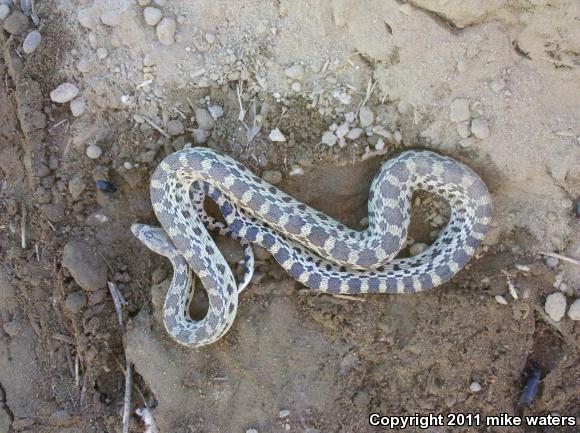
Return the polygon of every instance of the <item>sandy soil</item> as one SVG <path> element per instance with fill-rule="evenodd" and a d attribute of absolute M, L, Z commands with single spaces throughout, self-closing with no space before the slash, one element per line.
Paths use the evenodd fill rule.
<path fill-rule="evenodd" d="M 397 415 L 452 413 L 559 415 L 580 418 L 579 322 L 570 307 L 580 296 L 580 266 L 541 255 L 547 251 L 580 260 L 580 4 L 574 0 L 365 1 L 151 0 L 49 0 L 29 2 L 0 1 L 0 325 L 0 432 L 121 432 L 126 364 L 133 366 L 129 431 L 154 432 L 134 410 L 148 408 L 159 432 L 377 432 L 368 422 L 370 412 Z M 238 318 L 229 333 L 216 344 L 197 350 L 179 348 L 165 333 L 159 316 L 172 269 L 167 260 L 148 251 L 128 230 L 132 222 L 155 222 L 148 194 L 148 176 L 165 155 L 189 145 L 204 145 L 226 152 L 291 195 L 356 229 L 364 227 L 368 187 L 380 162 L 406 148 L 430 148 L 463 161 L 481 174 L 492 194 L 495 215 L 492 229 L 473 261 L 450 282 L 430 292 L 408 296 L 361 296 L 353 300 L 314 293 L 290 279 L 266 252 L 257 251 L 258 267 L 253 282 L 241 297 Z M 430 243 L 445 221 L 446 207 L 429 196 L 417 197 L 406 255 L 413 243 Z M 542 374 L 538 395 L 528 408 L 517 405 L 526 375 L 536 362 Z M 106 281 L 114 283 L 126 301 L 121 328 Z M 547 295 L 563 293 L 567 313 L 560 317 L 545 306 Z M 52 92 L 63 83 L 73 84 L 79 92 L 60 103 Z M 222 250 L 234 268 L 240 256 L 239 246 L 220 240 Z M 430 432 L 491 431 L 484 426 L 469 427 L 431 427 Z M 577 427 L 541 427 L 536 432 L 577 431 Z M 40 31 L 40 44 L 30 49 L 32 30 Z M 531 431 L 524 427 L 504 427 L 501 432 Z M 286 141 L 272 141 L 275 128 Z"/>

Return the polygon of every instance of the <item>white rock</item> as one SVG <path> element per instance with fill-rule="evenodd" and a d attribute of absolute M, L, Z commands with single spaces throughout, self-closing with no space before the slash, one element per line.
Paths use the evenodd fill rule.
<path fill-rule="evenodd" d="M 33 31 L 29 33 L 28 33 L 23 42 L 23 50 L 26 54 L 30 54 L 35 51 L 36 47 L 37 48 L 41 41 L 41 34 L 37 31 Z"/>
<path fill-rule="evenodd" d="M 223 108 L 221 106 L 217 105 L 212 105 L 208 107 L 208 109 L 209 111 L 214 120 L 216 120 L 222 116 L 223 116 L 224 112 Z"/>
<path fill-rule="evenodd" d="M 377 141 L 377 143 L 375 145 L 375 150 L 380 151 L 384 149 L 385 147 L 385 143 L 383 139 L 381 138 L 380 137 Z"/>
<path fill-rule="evenodd" d="M 74 117 L 78 117 L 82 115 L 85 111 L 86 105 L 84 98 L 80 97 L 77 97 L 70 102 L 70 110 Z"/>
<path fill-rule="evenodd" d="M 300 82 L 296 81 L 292 83 L 291 88 L 292 90 L 296 92 L 300 92 L 302 90 L 302 86 Z"/>
<path fill-rule="evenodd" d="M 335 133 L 338 138 L 341 138 L 345 136 L 349 131 L 349 127 L 347 123 L 343 123 L 336 129 Z"/>
<path fill-rule="evenodd" d="M 289 416 L 290 415 L 290 411 L 286 409 L 282 410 L 280 410 L 279 415 L 280 418 L 284 418 Z"/>
<path fill-rule="evenodd" d="M 214 43 L 216 39 L 215 33 L 209 32 L 204 35 L 205 39 L 210 45 Z"/>
<path fill-rule="evenodd" d="M 486 119 L 480 117 L 472 120 L 471 125 L 471 131 L 476 138 L 483 139 L 490 137 L 490 131 L 488 123 Z"/>
<path fill-rule="evenodd" d="M 354 140 L 360 137 L 363 131 L 361 128 L 354 128 L 350 130 L 346 136 L 348 139 L 353 140 Z"/>
<path fill-rule="evenodd" d="M 0 4 L 0 20 L 3 20 L 7 18 L 10 13 L 10 9 L 8 5 L 4 4 Z"/>
<path fill-rule="evenodd" d="M 285 70 L 285 75 L 295 80 L 301 81 L 304 77 L 304 70 L 303 66 L 298 64 L 294 64 Z"/>
<path fill-rule="evenodd" d="M 470 390 L 475 393 L 480 392 L 482 388 L 480 384 L 477 382 L 472 382 L 470 385 Z"/>
<path fill-rule="evenodd" d="M 97 57 L 101 60 L 105 59 L 107 57 L 108 53 L 107 49 L 103 47 L 99 47 L 96 51 L 97 51 Z"/>
<path fill-rule="evenodd" d="M 465 121 L 470 119 L 470 115 L 469 100 L 464 98 L 456 98 L 450 105 L 450 120 L 453 122 L 458 122 Z"/>
<path fill-rule="evenodd" d="M 143 13 L 145 22 L 150 26 L 154 26 L 158 24 L 162 17 L 162 12 L 160 9 L 153 7 L 149 7 L 149 6 L 144 8 Z"/>
<path fill-rule="evenodd" d="M 119 25 L 121 20 L 120 19 L 119 11 L 114 9 L 105 12 L 101 17 L 101 22 L 106 25 L 109 26 L 114 27 Z"/>
<path fill-rule="evenodd" d="M 428 247 L 426 244 L 422 243 L 416 243 L 412 245 L 409 250 L 411 256 L 414 256 L 419 254 L 426 250 Z"/>
<path fill-rule="evenodd" d="M 337 137 L 333 132 L 329 131 L 328 131 L 323 134 L 323 135 L 321 139 L 321 142 L 331 147 L 332 146 L 336 143 L 338 138 Z"/>
<path fill-rule="evenodd" d="M 50 93 L 51 100 L 58 103 L 65 103 L 70 101 L 76 97 L 79 93 L 79 89 L 74 85 L 70 83 L 64 83 L 60 85 Z"/>
<path fill-rule="evenodd" d="M 285 142 L 286 140 L 285 136 L 284 136 L 278 128 L 271 130 L 269 134 L 269 139 L 274 142 Z"/>
<path fill-rule="evenodd" d="M 176 22 L 174 18 L 168 17 L 164 17 L 159 23 L 156 28 L 157 37 L 160 42 L 165 45 L 171 45 L 175 43 Z"/>
<path fill-rule="evenodd" d="M 507 305 L 508 303 L 504 296 L 500 295 L 496 295 L 495 298 L 496 302 L 503 305 Z"/>
<path fill-rule="evenodd" d="M 571 320 L 578 321 L 580 320 L 580 299 L 576 299 L 572 304 L 570 307 L 568 312 L 568 316 Z"/>
<path fill-rule="evenodd" d="M 100 147 L 94 144 L 92 144 L 87 147 L 86 152 L 87 156 L 91 159 L 97 159 L 102 155 L 102 151 Z"/>
<path fill-rule="evenodd" d="M 550 318 L 556 322 L 558 322 L 563 318 L 566 311 L 566 298 L 563 293 L 557 292 L 549 295 L 546 299 L 544 308 L 546 313 Z"/>
<path fill-rule="evenodd" d="M 457 132 L 459 136 L 463 139 L 464 139 L 468 138 L 471 134 L 470 127 L 470 125 L 468 121 L 461 121 L 463 122 L 458 122 L 456 125 Z"/>
<path fill-rule="evenodd" d="M 157 4 L 157 5 L 162 7 L 166 5 L 167 4 L 167 0 L 154 0 L 154 3 Z"/>
<path fill-rule="evenodd" d="M 246 430 L 246 433 L 258 433 L 258 430 L 251 428 L 253 429 L 250 429 Z"/>
<path fill-rule="evenodd" d="M 354 121 L 355 117 L 355 113 L 353 112 L 348 112 L 346 113 L 345 114 L 345 120 L 350 123 L 352 123 Z"/>
<path fill-rule="evenodd" d="M 372 125 L 374 121 L 374 114 L 367 106 L 361 108 L 359 112 L 359 118 L 362 128 L 366 128 Z"/>

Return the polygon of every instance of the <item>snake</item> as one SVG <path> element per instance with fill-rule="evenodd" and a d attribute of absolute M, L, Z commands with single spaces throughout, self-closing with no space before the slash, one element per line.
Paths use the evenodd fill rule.
<path fill-rule="evenodd" d="M 242 164 L 229 156 L 207 147 L 194 147 L 171 153 L 160 162 L 150 179 L 150 197 L 153 209 L 161 227 L 137 223 L 131 226 L 132 233 L 151 250 L 169 259 L 173 268 L 173 275 L 163 304 L 163 324 L 172 339 L 184 346 L 199 347 L 216 342 L 228 332 L 236 317 L 239 295 L 250 283 L 255 264 L 251 244 L 265 248 L 291 277 L 311 289 L 329 294 L 414 293 L 434 288 L 449 280 L 467 264 L 488 231 L 492 220 L 491 197 L 483 180 L 469 167 L 452 158 L 427 150 L 407 150 L 383 162 L 371 183 L 368 199 L 368 226 L 363 230 L 353 230 L 327 215 L 300 202 L 256 175 Z M 413 193 L 423 191 L 442 197 L 449 205 L 450 215 L 447 223 L 430 246 L 412 257 L 396 257 L 405 244 L 410 223 Z M 214 231 L 240 241 L 244 253 L 245 273 L 237 280 L 210 233 Z M 194 291 L 194 273 L 206 290 L 209 307 L 204 318 L 194 320 L 188 312 Z M 222 221 L 209 217 L 203 206 L 207 198 L 213 200 L 221 211 Z"/>

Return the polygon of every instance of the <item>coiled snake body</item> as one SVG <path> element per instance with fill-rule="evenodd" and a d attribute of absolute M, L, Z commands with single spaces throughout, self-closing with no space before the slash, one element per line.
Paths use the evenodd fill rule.
<path fill-rule="evenodd" d="M 162 228 L 133 224 L 132 232 L 152 250 L 169 258 L 174 268 L 173 278 L 164 303 L 163 319 L 167 331 L 180 344 L 196 347 L 213 343 L 226 333 L 234 321 L 238 304 L 238 293 L 249 283 L 253 270 L 253 257 L 248 241 L 267 249 L 292 277 L 312 289 L 335 294 L 386 293 L 411 293 L 436 287 L 451 278 L 467 263 L 488 230 L 492 213 L 490 196 L 484 183 L 470 168 L 450 158 L 428 151 L 406 151 L 382 164 L 371 185 L 368 204 L 368 228 L 363 231 L 352 231 L 324 214 L 301 203 L 262 180 L 232 158 L 207 148 L 192 148 L 169 155 L 158 166 L 151 179 L 150 192 L 153 208 Z M 417 190 L 423 190 L 442 196 L 450 205 L 451 213 L 449 222 L 432 245 L 420 254 L 407 258 L 394 258 L 405 242 L 409 223 L 412 194 Z M 239 284 L 207 230 L 216 229 L 241 241 L 244 247 L 247 270 Z M 199 277 L 208 294 L 209 310 L 202 320 L 192 320 L 187 311 L 193 292 L 192 271 Z M 202 208 L 206 194 L 217 203 L 227 226 L 208 218 Z"/>

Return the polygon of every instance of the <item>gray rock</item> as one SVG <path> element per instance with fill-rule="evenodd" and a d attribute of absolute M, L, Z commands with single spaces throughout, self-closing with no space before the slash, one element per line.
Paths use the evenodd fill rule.
<path fill-rule="evenodd" d="M 568 317 L 572 320 L 576 321 L 580 321 L 580 299 L 576 299 L 572 304 L 569 309 L 568 313 Z"/>
<path fill-rule="evenodd" d="M 36 31 L 29 32 L 23 42 L 23 50 L 26 54 L 30 54 L 34 52 L 40 43 L 42 38 L 40 32 Z"/>
<path fill-rule="evenodd" d="M 84 191 L 86 187 L 86 186 L 82 179 L 82 176 L 77 174 L 69 181 L 69 186 L 68 184 L 69 191 L 73 199 L 74 200 L 78 200 Z"/>
<path fill-rule="evenodd" d="M 368 107 L 364 106 L 359 111 L 359 117 L 360 123 L 362 128 L 366 128 L 372 125 L 374 121 L 374 114 Z"/>
<path fill-rule="evenodd" d="M 3 20 L 7 18 L 10 12 L 10 9 L 8 5 L 4 4 L 0 4 L 0 20 Z"/>
<path fill-rule="evenodd" d="M 63 220 L 65 216 L 64 206 L 59 203 L 51 203 L 47 204 L 41 205 L 41 209 L 49 221 L 55 223 L 59 222 Z"/>
<path fill-rule="evenodd" d="M 102 258 L 97 254 L 89 249 L 87 245 L 80 241 L 73 240 L 68 242 L 64 248 L 62 264 L 69 271 L 78 285 L 85 290 L 90 291 L 95 291 L 106 286 L 108 278 L 108 269 L 106 264 Z"/>
<path fill-rule="evenodd" d="M 18 10 L 14 10 L 11 15 L 7 17 L 4 23 L 4 30 L 9 33 L 15 35 L 19 35 L 23 33 L 27 30 L 29 24 L 27 17 Z"/>
<path fill-rule="evenodd" d="M 206 130 L 210 130 L 214 127 L 215 121 L 207 109 L 203 108 L 199 108 L 195 110 L 195 117 L 197 122 L 200 129 Z"/>
<path fill-rule="evenodd" d="M 183 123 L 179 120 L 169 120 L 166 124 L 166 130 L 169 135 L 174 136 L 180 135 L 184 133 L 184 127 Z"/>
<path fill-rule="evenodd" d="M 69 294 L 66 298 L 65 303 L 65 307 L 69 312 L 73 314 L 77 314 L 83 310 L 87 304 L 87 296 L 82 292 L 78 291 Z"/>
<path fill-rule="evenodd" d="M 421 253 L 427 249 L 429 247 L 425 244 L 423 243 L 415 243 L 410 247 L 409 251 L 411 256 L 415 256 Z"/>
<path fill-rule="evenodd" d="M 559 263 L 559 259 L 555 257 L 545 256 L 545 262 L 548 267 L 553 269 L 557 267 Z"/>
<path fill-rule="evenodd" d="M 469 103 L 470 105 L 469 99 L 461 98 L 456 98 L 450 105 L 450 120 L 453 122 L 460 122 L 465 121 L 470 119 L 470 112 Z"/>
<path fill-rule="evenodd" d="M 121 20 L 120 13 L 119 15 L 119 11 L 120 10 L 112 9 L 103 13 L 101 17 L 101 22 L 106 25 L 112 27 L 118 26 L 120 24 Z"/>
<path fill-rule="evenodd" d="M 70 102 L 70 108 L 71 112 L 74 117 L 78 117 L 85 113 L 86 104 L 85 99 L 81 97 L 77 97 Z"/>
<path fill-rule="evenodd" d="M 471 131 L 474 136 L 480 139 L 484 139 L 490 137 L 490 131 L 488 121 L 485 119 L 480 117 L 472 120 L 471 125 Z"/>
<path fill-rule="evenodd" d="M 560 292 L 549 294 L 549 296 L 546 299 L 545 306 L 544 306 L 546 314 L 553 320 L 556 322 L 558 322 L 563 318 L 566 311 L 566 300 L 565 296 Z"/>
<path fill-rule="evenodd" d="M 0 433 L 9 433 L 12 422 L 10 414 L 6 412 L 6 410 L 2 407 L 0 407 Z"/>
<path fill-rule="evenodd" d="M 294 64 L 285 70 L 285 74 L 290 78 L 300 81 L 303 80 L 304 76 L 304 70 L 303 66 L 298 64 Z"/>
<path fill-rule="evenodd" d="M 275 185 L 281 182 L 282 178 L 282 174 L 280 171 L 276 170 L 265 170 L 261 175 L 262 179 L 269 183 L 273 185 Z"/>
<path fill-rule="evenodd" d="M 165 45 L 171 45 L 175 43 L 176 22 L 173 18 L 169 17 L 164 17 L 159 23 L 156 28 L 157 37 L 160 42 Z"/>
<path fill-rule="evenodd" d="M 158 284 L 162 282 L 167 277 L 167 273 L 165 269 L 161 267 L 157 267 L 153 272 L 151 277 L 154 284 Z"/>
<path fill-rule="evenodd" d="M 65 103 L 70 101 L 76 97 L 79 93 L 79 89 L 74 85 L 70 83 L 63 83 L 57 87 L 57 88 L 50 92 L 50 96 L 52 101 L 59 103 Z"/>
<path fill-rule="evenodd" d="M 162 17 L 162 12 L 160 9 L 153 7 L 145 7 L 143 11 L 144 19 L 147 24 L 151 26 L 156 26 L 160 21 Z"/>
<path fill-rule="evenodd" d="M 95 144 L 91 144 L 86 148 L 86 152 L 87 156 L 91 159 L 98 159 L 102 154 L 102 149 L 98 146 Z"/>

